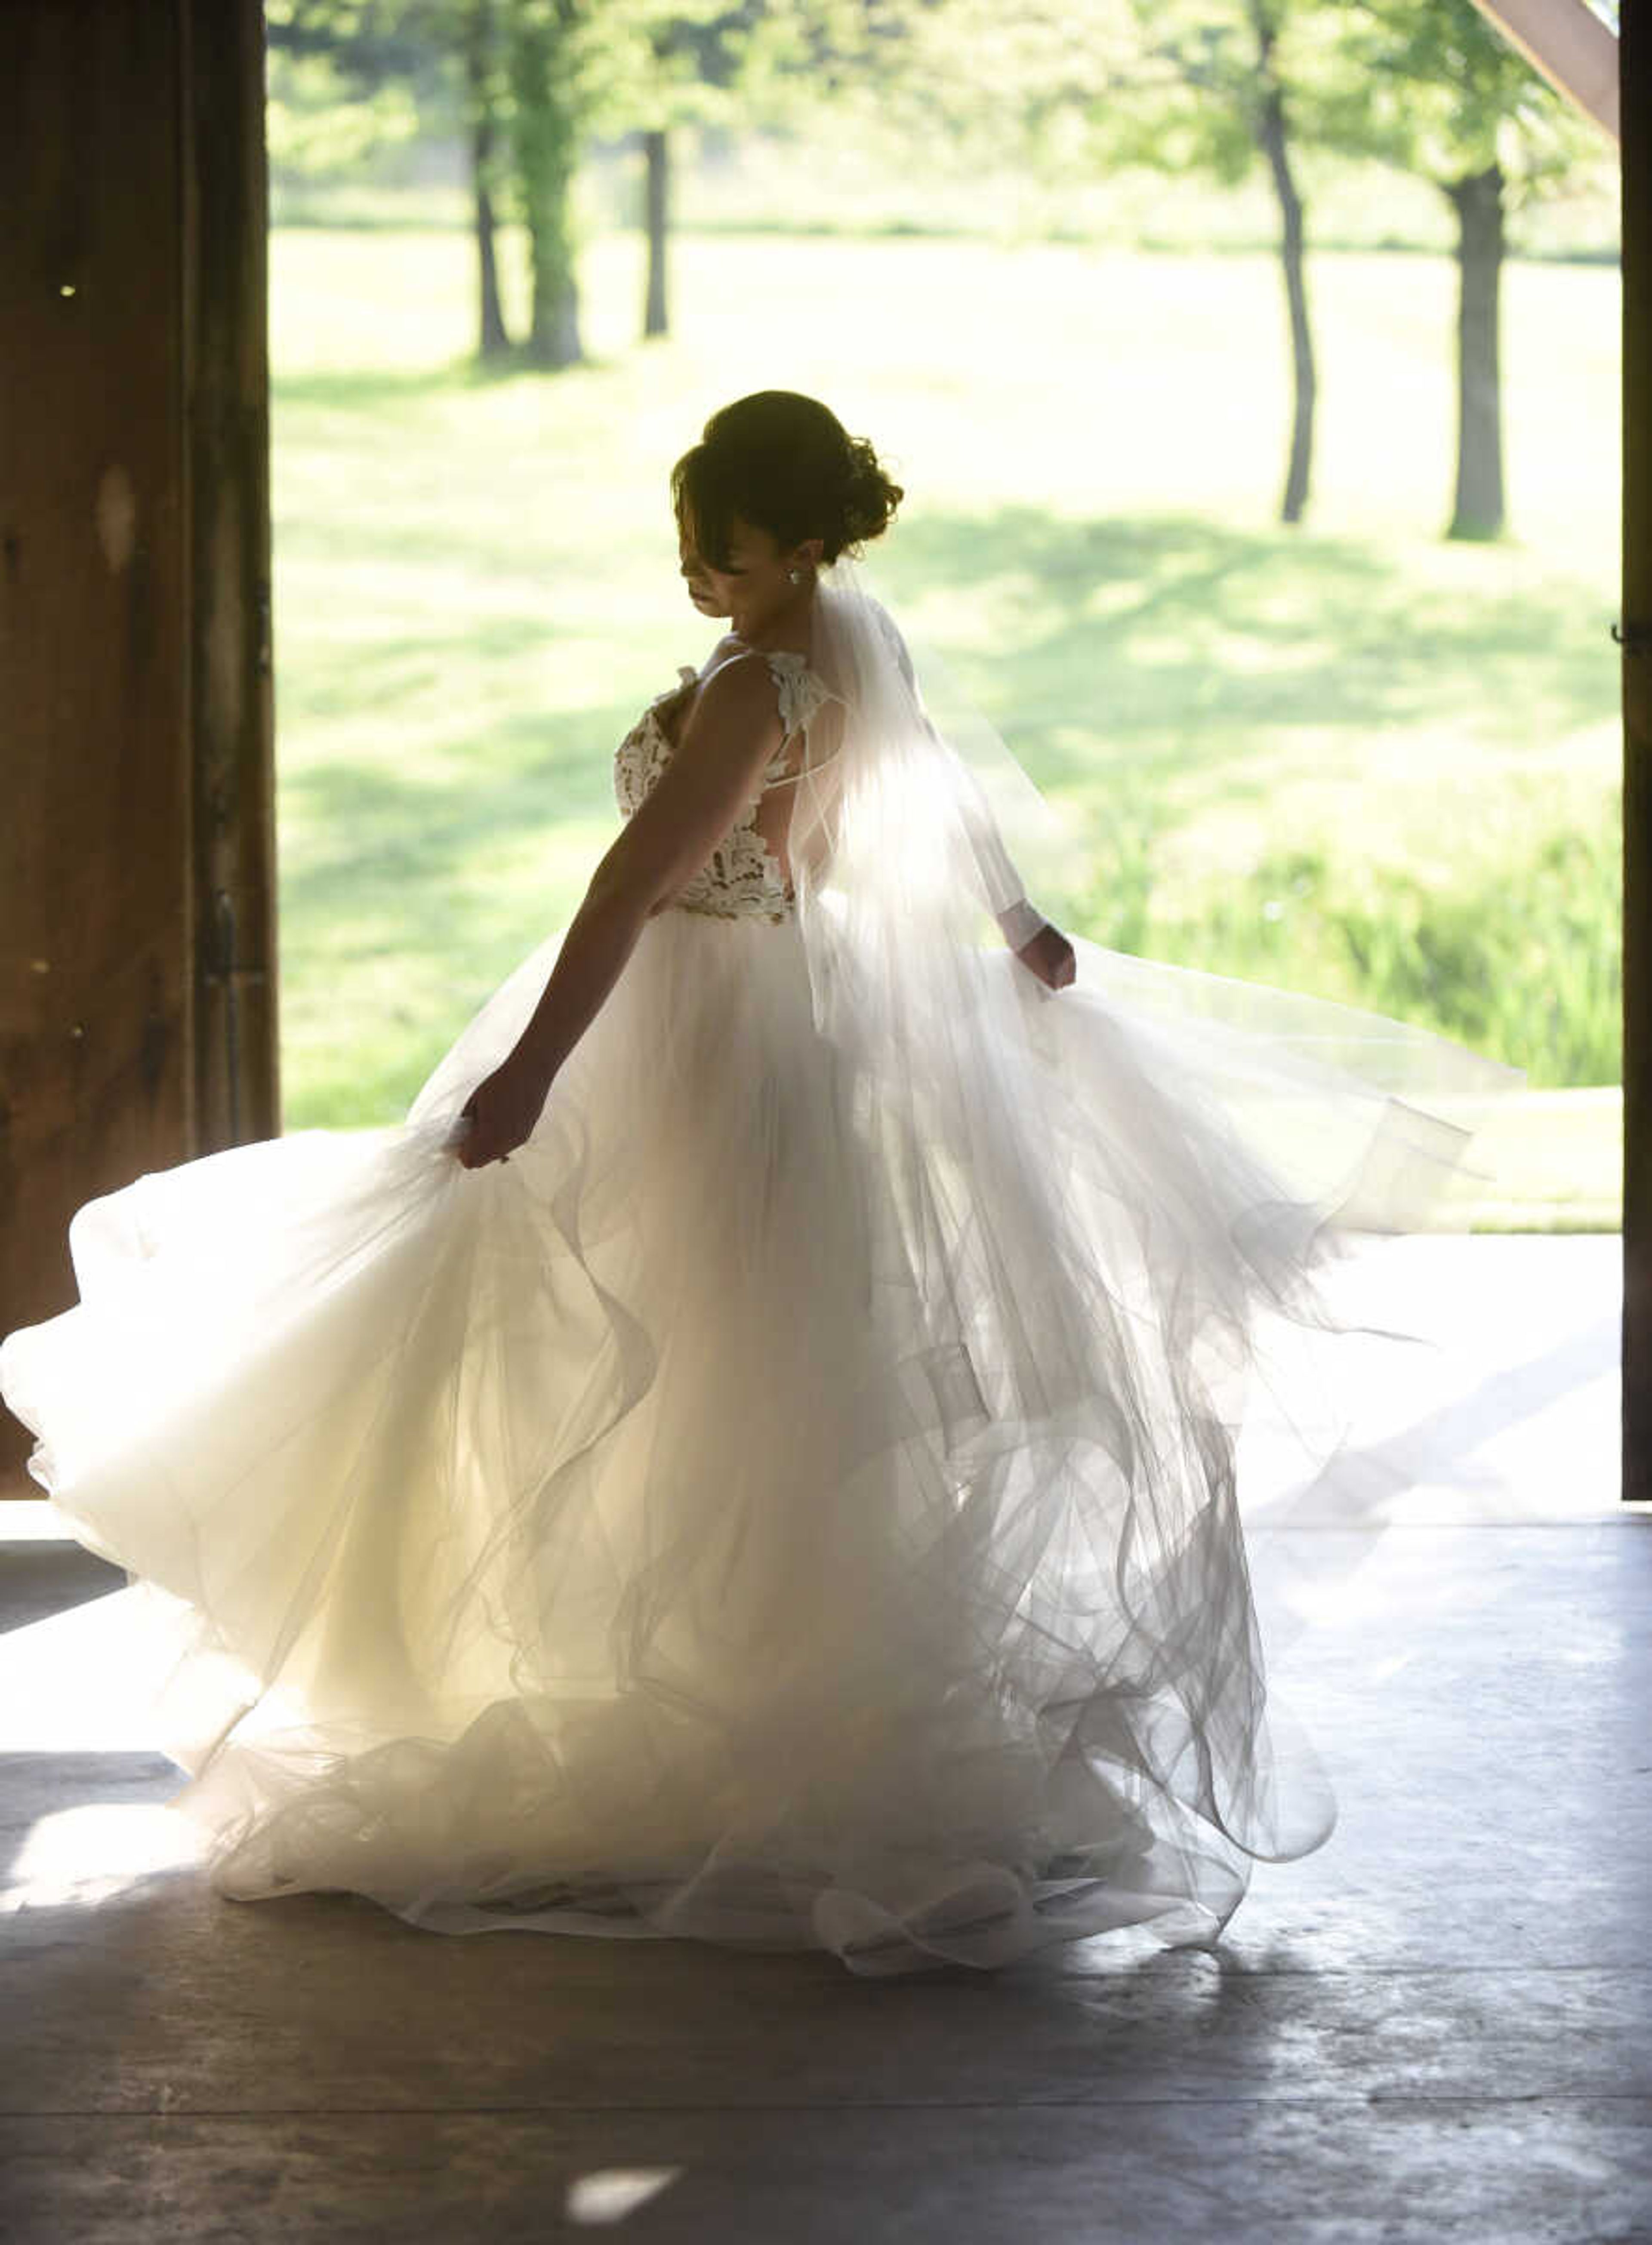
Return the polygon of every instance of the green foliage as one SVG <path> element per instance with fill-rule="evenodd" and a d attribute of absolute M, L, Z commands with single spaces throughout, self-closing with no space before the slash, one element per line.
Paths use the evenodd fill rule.
<path fill-rule="evenodd" d="M 1125 0 L 1091 0 L 1078 12 L 1057 0 L 1026 0 L 1010 9 L 993 0 L 778 0 L 775 56 L 779 99 L 771 113 L 806 124 L 829 102 L 840 131 L 904 146 L 930 169 L 956 176 L 1008 158 L 1052 174 L 1071 158 L 1083 112 L 1118 84 L 1132 53 Z"/>
<path fill-rule="evenodd" d="M 1473 853 L 1442 883 L 1401 865 L 1373 868 L 1321 843 L 1270 851 L 1234 869 L 1231 878 L 1192 916 L 1184 896 L 1156 897 L 1155 819 L 1125 806 L 1103 880 L 1077 903 L 1071 923 L 1107 946 L 1281 987 L 1307 987 L 1379 1009 L 1528 1068 L 1533 1085 L 1609 1085 L 1621 1081 L 1621 939 L 1616 919 L 1622 840 L 1615 794 L 1605 796 L 1593 823 L 1552 831 L 1538 791 L 1512 823 L 1518 855 Z"/>
<path fill-rule="evenodd" d="M 485 68 L 480 98 L 502 125 L 514 160 L 502 182 L 501 209 L 521 219 L 530 234 L 534 278 L 528 356 L 543 367 L 565 367 L 581 359 L 575 272 L 580 235 L 574 182 L 592 135 L 635 129 L 660 132 L 683 122 L 724 114 L 744 58 L 744 15 L 715 0 L 505 0 L 499 15 L 503 69 Z M 652 318 L 663 322 L 663 295 Z"/>
<path fill-rule="evenodd" d="M 663 130 L 682 125 L 730 125 L 739 119 L 744 100 L 770 63 L 775 47 L 769 12 L 753 0 L 732 8 L 724 0 L 624 0 L 634 12 L 626 68 L 615 78 L 610 99 L 595 120 L 599 129 Z"/>
<path fill-rule="evenodd" d="M 391 82 L 364 96 L 353 96 L 336 59 L 325 53 L 296 54 L 275 49 L 268 58 L 267 144 L 271 164 L 309 181 L 343 180 L 388 149 L 408 145 L 421 130 L 418 106 L 407 87 Z"/>
<path fill-rule="evenodd" d="M 742 92 L 787 51 L 791 15 L 755 0 L 268 0 L 272 92 L 270 140 L 281 193 L 298 180 L 329 177 L 426 125 L 466 142 L 477 187 L 486 191 L 493 219 L 520 222 L 530 239 L 533 282 L 524 356 L 545 370 L 581 361 L 577 277 L 583 217 L 576 182 L 594 138 L 732 120 Z M 495 365 L 509 355 L 490 283 L 482 309 L 482 355 Z M 650 322 L 663 320 L 663 295 L 650 288 Z"/>
<path fill-rule="evenodd" d="M 1445 185 L 1498 166 L 1503 174 L 1506 202 L 1513 210 L 1611 159 L 1609 145 L 1598 125 L 1578 112 L 1488 21 L 1472 0 L 1349 0 L 1339 10 L 1339 44 L 1349 75 L 1329 114 L 1330 144 L 1351 153 L 1373 154 Z"/>
<path fill-rule="evenodd" d="M 835 52 L 842 92 L 882 123 L 914 138 L 926 162 L 966 169 L 1006 152 L 1049 177 L 1137 168 L 1237 185 L 1256 162 L 1256 115 L 1269 78 L 1281 89 L 1292 146 L 1383 160 L 1443 181 L 1501 162 L 1513 207 L 1602 170 L 1612 156 L 1603 135 L 1551 88 L 1469 0 L 1033 0 L 1008 10 L 996 0 L 930 0 L 879 10 L 881 37 L 840 35 Z"/>
<path fill-rule="evenodd" d="M 1302 90 L 1292 62 L 1309 10 L 1279 0 L 1266 8 L 1247 6 L 1243 0 L 1170 0 L 1163 6 L 1132 0 L 1132 13 L 1139 43 L 1140 64 L 1132 76 L 1128 98 L 1091 110 L 1087 119 L 1100 160 L 1174 172 L 1201 171 L 1226 187 L 1246 177 L 1257 156 L 1260 112 L 1268 75 L 1287 90 L 1292 139 L 1301 139 Z M 1263 37 L 1274 46 L 1271 71 L 1266 76 L 1260 63 Z"/>
<path fill-rule="evenodd" d="M 1087 0 L 1081 8 L 1039 0 L 1006 10 L 996 0 L 929 0 L 879 13 L 880 37 L 842 43 L 837 59 L 843 92 L 879 121 L 912 137 L 928 161 L 960 172 L 1009 155 L 1046 179 L 1137 167 L 1180 175 L 1196 172 L 1227 186 L 1244 179 L 1256 157 L 1255 118 L 1261 91 L 1256 5 L 1243 0 Z M 1331 12 L 1302 0 L 1275 0 L 1265 10 L 1269 31 L 1303 31 Z"/>
<path fill-rule="evenodd" d="M 272 89 L 289 77 L 289 64 L 323 63 L 345 103 L 371 108 L 380 101 L 409 105 L 424 130 L 447 131 L 459 120 L 463 112 L 462 59 L 467 31 L 485 0 L 264 0 L 269 82 Z"/>

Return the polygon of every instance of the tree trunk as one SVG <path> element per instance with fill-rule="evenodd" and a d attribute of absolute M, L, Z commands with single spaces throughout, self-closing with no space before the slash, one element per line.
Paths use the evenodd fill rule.
<path fill-rule="evenodd" d="M 643 328 L 644 337 L 663 336 L 669 332 L 667 291 L 667 263 L 669 225 L 670 153 L 667 132 L 663 128 L 646 131 L 642 135 L 645 166 L 645 223 L 647 236 L 647 280 Z"/>
<path fill-rule="evenodd" d="M 530 244 L 531 315 L 526 351 L 533 363 L 556 370 L 582 362 L 571 195 L 578 159 L 581 120 L 572 73 L 565 21 L 567 0 L 560 0 L 548 17 L 522 11 L 512 25 L 510 70 L 514 104 L 513 125 L 517 187 Z"/>
<path fill-rule="evenodd" d="M 507 354 L 512 345 L 504 319 L 497 269 L 493 207 L 482 166 L 492 146 L 483 146 L 484 133 L 491 145 L 491 125 L 478 130 L 475 222 L 479 259 L 479 354 L 484 360 L 499 358 Z"/>
<path fill-rule="evenodd" d="M 1280 518 L 1286 525 L 1298 523 L 1305 512 L 1309 489 L 1316 390 L 1315 363 L 1306 295 L 1303 209 L 1290 166 L 1282 90 L 1271 67 L 1275 30 L 1261 4 L 1252 8 L 1259 49 L 1259 72 L 1262 91 L 1254 125 L 1256 139 L 1267 160 L 1281 215 L 1281 247 L 1291 337 L 1293 382 L 1293 420 L 1287 471 Z"/>
<path fill-rule="evenodd" d="M 1451 539 L 1481 539 L 1499 537 L 1505 526 L 1499 373 L 1499 284 L 1505 247 L 1502 173 L 1497 164 L 1443 187 L 1457 214 L 1458 227 L 1459 302 L 1458 328 L 1458 465 L 1453 517 L 1447 535 Z"/>
<path fill-rule="evenodd" d="M 496 137 L 491 67 L 493 31 L 493 0 L 473 0 L 467 12 L 466 58 L 470 99 L 472 174 L 479 283 L 479 356 L 485 360 L 498 358 L 509 351 L 510 340 L 505 323 L 498 277 L 492 185 L 496 159 Z"/>

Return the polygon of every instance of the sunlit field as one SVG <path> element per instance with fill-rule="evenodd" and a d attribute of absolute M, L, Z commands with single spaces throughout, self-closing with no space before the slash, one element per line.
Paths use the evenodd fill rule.
<path fill-rule="evenodd" d="M 665 477 L 717 403 L 771 383 L 812 390 L 880 446 L 908 496 L 867 565 L 1091 838 L 1091 882 L 1056 900 L 1068 925 L 1111 946 L 1380 1007 L 1525 1067 L 1535 1089 L 1531 1221 L 1616 1222 L 1616 1102 L 1553 1095 L 1619 1082 L 1618 523 L 1617 271 L 1604 265 L 1514 263 L 1506 272 L 1504 344 L 1511 538 L 1492 546 L 1446 544 L 1451 475 L 1453 268 L 1438 255 L 1322 253 L 1309 265 L 1322 397 L 1310 519 L 1294 531 L 1275 520 L 1289 401 L 1278 265 L 1264 252 L 1164 254 L 1064 243 L 700 234 L 676 245 L 673 340 L 638 344 L 639 245 L 609 234 L 585 254 L 585 368 L 484 377 L 471 367 L 472 251 L 462 233 L 278 228 L 272 237 L 276 668 L 284 1126 L 395 1122 L 450 1039 L 513 964 L 571 912 L 616 824 L 611 753 L 638 708 L 710 639 L 677 587 Z"/>

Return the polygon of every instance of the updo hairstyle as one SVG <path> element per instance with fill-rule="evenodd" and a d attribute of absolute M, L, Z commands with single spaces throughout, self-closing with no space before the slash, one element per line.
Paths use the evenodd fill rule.
<path fill-rule="evenodd" d="M 671 475 L 672 501 L 680 532 L 691 539 L 702 558 L 714 568 L 727 567 L 731 523 L 738 518 L 772 534 L 783 550 L 815 536 L 821 539 L 823 564 L 884 532 L 905 493 L 880 468 L 870 442 L 851 437 L 824 404 L 790 390 L 765 390 L 747 396 L 717 411 L 705 424 L 702 440 L 677 460 Z"/>

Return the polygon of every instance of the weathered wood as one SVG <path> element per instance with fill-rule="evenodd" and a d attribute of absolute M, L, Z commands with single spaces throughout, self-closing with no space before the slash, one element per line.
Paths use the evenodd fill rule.
<path fill-rule="evenodd" d="M 1475 0 L 1475 5 L 1549 83 L 1616 139 L 1621 136 L 1618 60 L 1613 31 L 1584 0 Z M 1638 0 L 1625 0 L 1625 14 L 1638 5 Z"/>
<path fill-rule="evenodd" d="M 234 1145 L 279 1131 L 269 433 L 268 279 L 263 27 L 262 0 L 189 0 L 180 9 L 185 100 L 180 256 L 183 458 L 190 521 L 186 636 L 191 675 L 192 860 L 195 973 L 194 1152 Z"/>
<path fill-rule="evenodd" d="M 1628 1501 L 1652 1501 L 1652 1144 L 1648 1143 L 1652 1124 L 1652 0 L 1625 0 L 1621 47 L 1622 325 L 1621 388 L 1623 441 L 1622 511 L 1623 906 L 1623 1300 L 1621 1340 L 1622 1496 Z"/>
<path fill-rule="evenodd" d="M 280 1128 L 275 1050 L 262 31 L 260 0 L 11 0 L 0 12 L 0 84 L 8 90 L 0 152 L 0 700 L 6 818 L 0 827 L 0 1332 L 53 1315 L 77 1299 L 65 1237 L 75 1208 L 143 1173 Z M 0 1413 L 0 1467 L 17 1465 L 31 1446 L 25 1428 Z M 226 972 L 221 931 L 233 915 L 236 947 Z"/>

